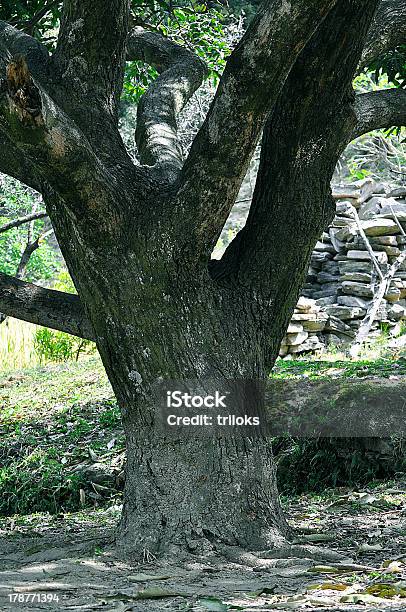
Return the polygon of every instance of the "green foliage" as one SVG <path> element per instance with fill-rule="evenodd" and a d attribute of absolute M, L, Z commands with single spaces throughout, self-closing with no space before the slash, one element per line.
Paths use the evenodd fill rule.
<path fill-rule="evenodd" d="M 154 2 L 140 2 L 133 0 L 132 6 L 135 20 L 141 23 L 182 45 L 192 48 L 197 55 L 205 62 L 208 68 L 208 76 L 216 83 L 225 65 L 225 58 L 229 55 L 230 51 L 226 42 L 224 29 L 226 21 L 226 13 L 215 8 L 209 8 L 205 3 L 181 2 L 170 6 L 166 3 Z M 127 63 L 124 82 L 123 97 L 124 101 L 137 103 L 150 84 L 158 75 L 157 71 L 139 60 Z"/>
<path fill-rule="evenodd" d="M 40 328 L 35 332 L 34 339 L 34 350 L 42 362 L 52 361 L 53 362 L 61 362 L 79 358 L 80 354 L 84 353 L 88 354 L 96 352 L 96 347 L 94 343 L 59 331 L 54 331 L 47 328 Z M 68 293 L 76 293 L 73 282 L 69 274 L 66 270 L 62 270 L 58 275 L 53 285 L 54 289 Z"/>
<path fill-rule="evenodd" d="M 39 196 L 30 189 L 13 179 L 6 177 L 0 177 L 0 227 L 18 217 L 31 213 L 36 203 L 38 206 Z M 0 234 L 0 271 L 11 275 L 15 275 L 22 254 L 27 244 L 27 237 L 28 225 L 23 225 L 19 227 Z M 47 280 L 52 278 L 60 267 L 60 258 L 50 241 L 49 237 L 41 242 L 41 246 L 32 255 L 26 269 L 25 278 L 29 281 Z M 43 219 L 34 221 L 32 234 L 34 238 L 40 235 L 46 226 Z"/>
<path fill-rule="evenodd" d="M 35 200 L 35 196 L 33 191 L 18 181 L 10 177 L 2 176 L 0 180 L 0 216 L 12 217 L 17 215 L 22 216 L 31 212 Z"/>
<path fill-rule="evenodd" d="M 369 176 L 376 180 L 388 182 L 394 184 L 401 184 L 402 170 L 406 163 L 406 149 L 405 142 L 406 130 L 402 128 L 375 131 L 364 135 L 349 144 L 340 160 L 340 170 L 341 180 L 348 180 L 353 181 L 359 177 Z"/>
<path fill-rule="evenodd" d="M 404 471 L 406 464 L 404 451 L 400 452 L 398 456 L 391 455 L 386 462 L 378 452 L 372 452 L 362 438 L 358 439 L 339 438 L 309 439 L 279 438 L 273 441 L 274 450 L 278 464 L 278 485 L 281 492 L 287 494 L 297 494 L 308 491 L 320 492 L 330 487 L 363 485 L 373 480 L 392 477 L 398 471 Z"/>
<path fill-rule="evenodd" d="M 35 351 L 42 361 L 65 361 L 74 358 L 78 353 L 80 340 L 62 332 L 54 331 L 47 328 L 41 328 L 36 331 L 34 338 L 34 347 Z"/>
<path fill-rule="evenodd" d="M 61 362 L 74 359 L 77 361 L 82 353 L 90 354 L 96 351 L 95 344 L 89 340 L 85 340 L 59 331 L 54 331 L 47 328 L 40 328 L 35 332 L 34 339 L 34 349 L 41 362 L 45 362 L 49 361 L 56 362 Z"/>
<path fill-rule="evenodd" d="M 351 159 L 348 163 L 348 167 L 350 179 L 354 181 L 361 180 L 368 177 L 372 173 L 368 169 L 360 167 L 360 162 L 356 159 Z"/>
<path fill-rule="evenodd" d="M 371 73 L 372 79 L 378 89 L 382 88 L 382 81 L 386 79 L 390 87 L 406 88 L 406 44 L 398 46 L 394 49 L 390 50 L 379 56 L 367 66 L 367 71 Z M 401 132 L 400 126 L 389 129 L 388 134 L 394 133 L 400 136 Z"/>
<path fill-rule="evenodd" d="M 121 426 L 121 413 L 119 407 L 113 403 L 110 408 L 106 407 L 105 411 L 100 415 L 99 422 L 101 427 L 112 428 Z"/>
<path fill-rule="evenodd" d="M 15 275 L 21 256 L 27 243 L 27 226 L 21 226 L 7 232 L 0 234 L 0 270 L 6 274 Z M 52 278 L 60 264 L 56 255 L 55 249 L 51 246 L 49 240 L 45 239 L 41 244 L 40 248 L 35 251 L 31 256 L 26 270 L 25 279 L 29 281 L 47 280 Z M 40 235 L 44 225 L 43 220 L 37 220 L 34 224 L 34 236 Z M 10 221 L 10 218 L 0 217 L 0 226 Z"/>
<path fill-rule="evenodd" d="M 64 269 L 59 272 L 53 284 L 53 289 L 67 293 L 75 294 L 76 292 L 71 276 L 67 270 Z"/>
<path fill-rule="evenodd" d="M 2 0 L 0 7 L 0 19 L 8 22 L 31 35 L 35 36 L 40 39 L 50 48 L 54 46 L 56 41 L 56 37 L 62 5 L 62 0 Z"/>
<path fill-rule="evenodd" d="M 398 87 L 406 87 L 406 44 L 389 51 L 375 59 L 367 68 L 374 74 L 374 80 L 378 83 L 383 74 L 387 75 L 389 81 Z"/>
<path fill-rule="evenodd" d="M 122 98 L 124 102 L 131 103 L 137 103 L 148 88 L 151 82 L 157 78 L 158 74 L 154 68 L 140 61 L 133 61 L 126 64 Z"/>

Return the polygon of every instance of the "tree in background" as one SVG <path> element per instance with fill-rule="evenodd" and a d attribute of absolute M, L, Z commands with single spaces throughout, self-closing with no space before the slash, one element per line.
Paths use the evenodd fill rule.
<path fill-rule="evenodd" d="M 58 257 L 48 238 L 52 233 L 52 228 L 49 223 L 46 212 L 43 210 L 40 196 L 28 188 L 13 180 L 7 180 L 7 176 L 0 180 L 0 242 L 1 264 L 2 271 L 33 281 L 43 281 L 52 278 L 59 265 Z M 38 250 L 41 245 L 42 249 Z"/>
<path fill-rule="evenodd" d="M 377 42 L 379 54 L 405 40 L 405 3 L 385 0 L 270 0 L 263 2 L 245 35 L 229 57 L 207 116 L 185 160 L 177 134 L 177 115 L 207 74 L 205 64 L 190 50 L 153 31 L 129 23 L 138 13 L 126 0 L 65 0 L 57 41 L 52 52 L 37 39 L 7 23 L 0 22 L 0 169 L 41 193 L 78 295 L 44 289 L 0 273 L 0 310 L 8 315 L 95 340 L 119 404 L 127 439 L 127 468 L 123 513 L 117 538 L 124 551 L 133 553 L 223 543 L 261 550 L 280 543 L 289 533 L 278 502 L 271 448 L 266 438 L 211 438 L 171 440 L 154 430 L 155 382 L 161 379 L 215 380 L 220 388 L 229 379 L 264 379 L 273 365 L 299 293 L 314 243 L 335 214 L 329 184 L 339 155 L 352 138 L 376 128 L 405 124 L 406 92 L 398 88 L 355 96 L 351 83 L 366 49 L 370 62 Z M 153 66 L 158 75 L 139 102 L 136 138 L 140 164 L 129 157 L 118 131 L 118 112 L 126 61 L 137 60 Z M 258 178 L 247 223 L 234 239 L 219 262 L 210 256 L 232 207 L 261 133 L 262 145 Z M 376 31 L 385 32 L 385 41 L 376 38 Z"/>

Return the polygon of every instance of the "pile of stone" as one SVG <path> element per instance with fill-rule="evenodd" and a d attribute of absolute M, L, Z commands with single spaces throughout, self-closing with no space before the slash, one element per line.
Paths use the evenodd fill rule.
<path fill-rule="evenodd" d="M 298 302 L 287 331 L 280 348 L 280 355 L 283 356 L 290 354 L 321 350 L 325 347 L 318 334 L 324 330 L 329 317 L 321 309 L 314 300 L 308 299 L 301 297 Z"/>
<path fill-rule="evenodd" d="M 281 356 L 322 349 L 329 344 L 348 344 L 353 340 L 379 285 L 380 273 L 384 275 L 399 256 L 405 247 L 406 239 L 402 231 L 403 225 L 406 231 L 406 188 L 392 189 L 387 185 L 367 179 L 351 185 L 335 188 L 333 194 L 336 204 L 336 215 L 327 232 L 323 233 L 312 254 L 307 278 L 300 299 L 281 347 Z M 406 261 L 398 269 L 380 306 L 371 329 L 371 335 L 377 335 L 382 327 L 395 336 L 400 330 L 400 321 L 406 318 Z"/>

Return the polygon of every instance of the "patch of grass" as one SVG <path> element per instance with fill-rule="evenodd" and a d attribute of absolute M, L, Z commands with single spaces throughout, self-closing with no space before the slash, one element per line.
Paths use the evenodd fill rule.
<path fill-rule="evenodd" d="M 84 484 L 80 475 L 66 473 L 64 466 L 50 454 L 45 451 L 38 450 L 32 452 L 21 460 L 12 462 L 8 466 L 0 468 L 0 515 L 7 516 L 18 514 L 29 514 L 33 512 L 46 512 L 55 513 L 77 509 L 79 500 L 79 490 Z"/>
<path fill-rule="evenodd" d="M 58 365 L 49 364 L 45 366 L 16 371 L 11 374 L 0 374 L 0 428 L 9 421 L 13 423 L 20 422 L 45 421 L 50 415 L 53 419 L 56 415 L 68 411 L 74 404 L 112 400 L 113 394 L 99 357 L 90 357 L 78 362 L 71 362 Z"/>
<path fill-rule="evenodd" d="M 101 505 L 118 494 L 116 488 L 98 490 L 96 485 L 86 477 L 86 469 L 97 463 L 105 466 L 107 473 L 111 465 L 119 465 L 124 451 L 124 439 L 118 410 L 99 358 L 93 357 L 78 363 L 72 363 L 35 368 L 0 377 L 0 515 L 8 516 L 36 512 L 60 513 L 79 510 L 84 502 L 87 507 Z M 113 438 L 115 442 L 112 450 L 109 443 Z M 84 490 L 84 497 L 80 493 L 80 489 Z"/>
<path fill-rule="evenodd" d="M 373 571 L 368 574 L 368 578 L 376 581 L 389 582 L 396 582 L 399 580 L 399 576 L 395 574 L 386 572 L 382 572 L 378 570 L 377 571 Z"/>
<path fill-rule="evenodd" d="M 99 422 L 101 426 L 106 427 L 119 427 L 121 423 L 121 416 L 120 411 L 117 405 L 112 401 L 111 408 L 107 408 L 100 416 Z"/>
<path fill-rule="evenodd" d="M 115 527 L 120 516 L 122 507 L 119 505 L 109 505 L 97 508 L 82 508 L 78 511 L 53 514 L 45 512 L 38 512 L 27 514 L 15 515 L 11 517 L 2 517 L 0 514 L 0 535 L 7 534 L 8 538 L 31 537 L 35 534 L 40 534 L 53 533 L 62 528 L 64 532 L 73 532 L 77 534 L 82 532 L 87 538 L 94 529 L 105 528 L 111 529 Z"/>
<path fill-rule="evenodd" d="M 39 359 L 34 348 L 34 335 L 38 327 L 34 325 L 11 318 L 8 318 L 4 323 L 0 324 L 0 372 L 11 372 L 22 368 L 33 367 L 39 364 Z"/>
<path fill-rule="evenodd" d="M 317 380 L 333 378 L 358 378 L 371 376 L 384 377 L 388 377 L 392 375 L 406 375 L 406 359 L 402 357 L 398 358 L 382 358 L 375 360 L 364 360 L 352 361 L 340 360 L 336 361 L 320 360 L 288 360 L 290 361 L 279 360 L 270 375 L 271 378 L 280 379 L 302 379 Z"/>

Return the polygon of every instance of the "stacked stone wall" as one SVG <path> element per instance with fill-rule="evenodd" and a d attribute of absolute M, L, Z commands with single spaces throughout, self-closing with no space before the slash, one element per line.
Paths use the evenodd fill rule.
<path fill-rule="evenodd" d="M 353 342 L 379 288 L 381 281 L 406 247 L 406 237 L 403 233 L 406 229 L 406 188 L 391 189 L 387 184 L 380 184 L 369 179 L 350 185 L 333 187 L 333 196 L 336 202 L 336 214 L 331 225 L 318 241 L 312 254 L 307 279 L 287 332 L 281 346 L 280 356 L 295 355 L 311 351 L 321 351 L 329 345 L 348 345 Z M 391 281 L 374 317 L 368 339 L 373 339 L 383 330 L 395 337 L 401 332 L 401 321 L 406 319 L 406 262 L 402 262 Z"/>

